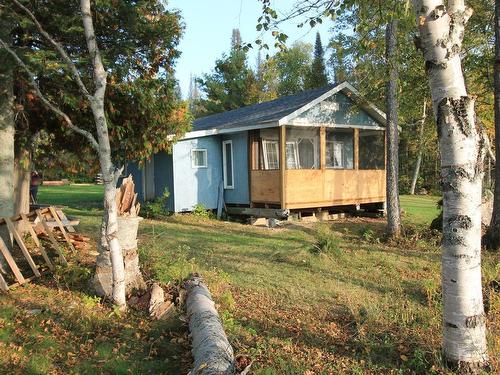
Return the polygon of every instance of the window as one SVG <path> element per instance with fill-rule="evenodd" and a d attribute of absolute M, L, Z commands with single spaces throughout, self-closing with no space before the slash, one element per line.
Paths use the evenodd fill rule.
<path fill-rule="evenodd" d="M 279 128 L 268 128 L 266 129 L 261 129 L 250 132 L 250 146 L 252 151 L 251 170 L 277 170 L 280 168 L 279 135 Z"/>
<path fill-rule="evenodd" d="M 207 150 L 205 149 L 191 149 L 192 168 L 207 168 L 208 164 L 207 155 Z"/>
<path fill-rule="evenodd" d="M 360 129 L 359 136 L 359 169 L 385 169 L 385 133 L 382 131 L 366 130 Z"/>
<path fill-rule="evenodd" d="M 231 140 L 226 140 L 228 141 L 223 141 L 223 162 L 224 184 L 224 189 L 234 189 L 234 182 L 233 177 L 234 173 L 233 164 L 233 149 Z"/>
<path fill-rule="evenodd" d="M 264 170 L 274 170 L 279 169 L 279 142 L 272 140 L 262 140 L 264 165 Z"/>
<path fill-rule="evenodd" d="M 299 167 L 299 161 L 298 146 L 297 142 L 286 142 L 286 165 L 287 169 L 298 169 Z"/>
<path fill-rule="evenodd" d="M 354 169 L 354 130 L 350 129 L 326 129 L 326 168 L 345 169 Z"/>
<path fill-rule="evenodd" d="M 319 128 L 292 127 L 288 127 L 286 131 L 286 159 L 287 163 L 286 165 L 288 169 L 319 169 Z"/>

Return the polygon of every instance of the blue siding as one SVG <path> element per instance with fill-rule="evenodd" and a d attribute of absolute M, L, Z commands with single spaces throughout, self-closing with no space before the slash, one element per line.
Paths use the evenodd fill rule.
<path fill-rule="evenodd" d="M 242 132 L 240 133 L 230 134 L 223 137 L 223 140 L 232 140 L 234 165 L 233 164 L 234 176 L 234 189 L 225 189 L 224 194 L 225 202 L 231 204 L 250 204 L 249 191 L 248 157 L 248 132 Z"/>
<path fill-rule="evenodd" d="M 154 155 L 154 174 L 155 192 L 155 196 L 157 197 L 161 196 L 166 188 L 167 188 L 170 194 L 167 203 L 167 209 L 170 211 L 174 211 L 175 190 L 174 187 L 173 164 L 173 159 L 172 154 L 168 154 L 164 151 Z"/>
<path fill-rule="evenodd" d="M 202 204 L 209 209 L 216 209 L 218 202 L 218 193 L 219 187 L 222 182 L 222 156 L 221 141 L 218 135 L 194 139 L 181 141 L 175 144 L 173 148 L 174 172 L 174 178 L 175 184 L 174 189 L 176 193 L 174 196 L 176 212 L 191 211 L 196 204 Z M 191 149 L 207 149 L 207 154 L 208 164 L 207 168 L 192 168 Z"/>
<path fill-rule="evenodd" d="M 325 123 L 351 125 L 374 126 L 379 126 L 378 122 L 374 119 L 352 100 L 342 93 L 337 93 L 321 102 L 324 103 L 337 103 L 338 109 L 333 111 L 323 108 L 321 103 L 311 108 L 298 116 L 298 120 L 307 120 L 311 125 L 319 123 Z"/>
<path fill-rule="evenodd" d="M 138 200 L 141 201 L 143 200 L 143 194 L 142 187 L 143 189 L 142 176 L 142 171 L 139 167 L 138 163 L 136 162 L 129 162 L 131 163 L 127 163 L 127 174 L 131 174 L 133 178 L 135 186 L 135 191 L 138 195 Z"/>

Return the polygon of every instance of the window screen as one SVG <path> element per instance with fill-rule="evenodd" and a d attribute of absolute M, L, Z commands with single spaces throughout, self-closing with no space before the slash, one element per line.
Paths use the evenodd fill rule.
<path fill-rule="evenodd" d="M 276 170 L 280 168 L 279 141 L 279 128 L 270 128 L 268 129 L 262 129 L 255 131 L 251 134 L 252 160 L 252 170 Z"/>
<path fill-rule="evenodd" d="M 365 130 L 359 130 L 359 169 L 385 169 L 385 134 L 383 131 Z"/>
<path fill-rule="evenodd" d="M 205 149 L 192 149 L 191 153 L 192 163 L 192 167 L 195 168 L 206 168 L 207 166 L 207 150 Z"/>
<path fill-rule="evenodd" d="M 287 169 L 319 169 L 320 158 L 319 135 L 319 128 L 312 128 L 292 127 L 294 128 L 287 127 L 286 134 L 286 153 Z"/>
<path fill-rule="evenodd" d="M 354 169 L 354 129 L 336 129 L 326 128 L 326 168 L 347 169 Z"/>

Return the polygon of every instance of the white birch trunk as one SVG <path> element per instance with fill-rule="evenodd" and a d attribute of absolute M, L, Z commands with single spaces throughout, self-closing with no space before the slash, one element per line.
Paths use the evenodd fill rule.
<path fill-rule="evenodd" d="M 104 200 L 104 212 L 103 223 L 105 242 L 109 248 L 113 275 L 113 302 L 122 309 L 126 309 L 125 275 L 123 257 L 119 241 L 117 236 L 118 228 L 118 212 L 116 204 L 116 185 L 121 171 L 116 169 L 111 160 L 111 151 L 107 123 L 105 115 L 104 102 L 107 75 L 102 62 L 96 40 L 91 13 L 90 0 L 81 0 L 81 8 L 84 28 L 84 32 L 93 67 L 93 72 L 95 93 L 91 99 L 91 106 L 97 131 L 97 135 L 99 147 L 98 151 L 100 164 L 105 187 Z"/>
<path fill-rule="evenodd" d="M 442 284 L 443 296 L 443 353 L 446 364 L 462 373 L 479 373 L 488 363 L 485 329 L 485 321 L 481 283 L 481 189 L 483 173 L 483 157 L 481 149 L 482 138 L 475 124 L 474 99 L 467 95 L 459 56 L 466 22 L 472 13 L 470 9 L 466 8 L 463 0 L 449 0 L 447 9 L 443 0 L 413 0 L 420 34 L 419 43 L 423 51 L 437 125 L 440 145 L 443 200 Z"/>
<path fill-rule="evenodd" d="M 193 370 L 188 374 L 193 375 L 228 375 L 235 374 L 235 361 L 232 347 L 228 341 L 210 293 L 208 289 L 202 282 L 201 277 L 192 277 L 184 284 L 187 290 L 186 303 L 186 311 L 189 321 L 189 328 L 192 341 L 192 351 L 194 359 Z"/>
<path fill-rule="evenodd" d="M 423 154 L 424 143 L 423 138 L 425 121 L 426 117 L 426 111 L 427 103 L 424 99 L 423 108 L 423 113 L 422 117 L 420 121 L 419 136 L 419 143 L 418 154 L 414 172 L 412 179 L 410 190 L 410 195 L 414 195 L 415 193 L 416 186 L 419 175 Z"/>

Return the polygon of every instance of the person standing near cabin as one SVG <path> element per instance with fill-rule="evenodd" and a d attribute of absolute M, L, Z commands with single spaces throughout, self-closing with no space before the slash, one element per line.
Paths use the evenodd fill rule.
<path fill-rule="evenodd" d="M 36 171 L 32 171 L 31 173 L 30 186 L 30 196 L 32 204 L 37 202 L 37 198 L 38 188 L 41 183 L 41 178 L 40 174 Z"/>

